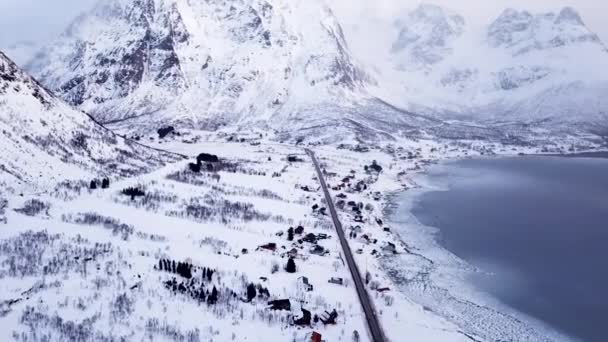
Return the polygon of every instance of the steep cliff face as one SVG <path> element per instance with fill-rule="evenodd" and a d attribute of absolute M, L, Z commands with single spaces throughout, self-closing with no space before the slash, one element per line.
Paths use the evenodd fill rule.
<path fill-rule="evenodd" d="M 0 52 L 0 170 L 0 182 L 5 181 L 13 186 L 28 185 L 54 184 L 63 179 L 76 178 L 88 178 L 101 175 L 124 176 L 149 170 L 175 158 L 175 157 L 148 149 L 127 141 L 102 127 L 85 114 L 73 109 L 48 91 L 33 78 L 24 72 L 4 54 Z"/>
<path fill-rule="evenodd" d="M 340 26 L 329 9 L 318 1 L 296 2 L 281 0 L 270 1 L 254 0 L 229 1 L 219 0 L 204 1 L 168 0 L 113 0 L 101 4 L 90 13 L 78 19 L 61 38 L 51 44 L 29 67 L 41 80 L 69 103 L 89 112 L 99 120 L 107 122 L 156 113 L 166 119 L 181 121 L 196 126 L 217 125 L 267 116 L 280 111 L 284 104 L 305 104 L 328 101 L 358 92 L 366 84 L 366 77 L 352 60 Z"/>

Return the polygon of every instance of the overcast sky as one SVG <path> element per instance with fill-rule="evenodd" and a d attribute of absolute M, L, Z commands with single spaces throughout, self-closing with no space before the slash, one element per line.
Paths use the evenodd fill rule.
<path fill-rule="evenodd" d="M 0 0 L 0 48 L 6 47 L 16 42 L 27 40 L 38 41 L 43 41 L 56 36 L 81 12 L 91 8 L 97 0 Z M 584 20 L 591 29 L 600 35 L 604 43 L 608 44 L 608 0 L 433 0 L 424 2 L 444 5 L 464 15 L 467 21 L 486 25 L 506 7 L 512 7 L 537 11 L 551 10 L 555 11 L 564 6 L 572 6 L 580 12 Z M 415 7 L 421 2 L 414 0 L 328 0 L 335 8 L 339 15 L 356 20 L 356 15 L 365 15 L 373 12 L 380 16 L 393 15 L 406 9 Z M 305 0 L 291 0 L 295 1 L 307 1 Z"/>

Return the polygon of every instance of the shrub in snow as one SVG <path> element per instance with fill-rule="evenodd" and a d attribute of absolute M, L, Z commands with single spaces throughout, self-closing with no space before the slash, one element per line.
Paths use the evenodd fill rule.
<path fill-rule="evenodd" d="M 197 161 L 199 164 L 203 162 L 214 163 L 220 162 L 219 161 L 219 157 L 216 155 L 204 153 L 202 153 L 197 156 Z"/>
<path fill-rule="evenodd" d="M 123 240 L 127 240 L 134 232 L 134 227 L 120 222 L 120 221 L 114 218 L 110 217 L 103 216 L 93 212 L 86 213 L 80 213 L 74 217 L 71 215 L 62 215 L 62 221 L 66 222 L 84 225 L 98 225 L 102 226 L 106 229 L 111 230 L 114 235 L 120 235 Z"/>
<path fill-rule="evenodd" d="M 0 198 L 0 223 L 7 223 L 7 220 L 5 216 L 4 218 L 6 208 L 8 207 L 8 201 L 4 199 Z"/>
<path fill-rule="evenodd" d="M 157 130 L 157 132 L 159 136 L 160 139 L 162 139 L 175 130 L 173 126 L 166 126 L 168 127 L 163 127 Z"/>
<path fill-rule="evenodd" d="M 99 318 L 99 314 L 93 315 L 92 317 L 83 319 L 81 322 L 77 322 L 63 318 L 56 313 L 51 316 L 37 307 L 27 306 L 20 317 L 20 323 L 28 330 L 19 335 L 21 341 L 57 340 L 60 341 L 80 341 L 103 340 L 109 340 L 107 336 L 100 336 L 100 333 L 95 331 L 94 325 Z"/>
<path fill-rule="evenodd" d="M 111 315 L 114 320 L 119 321 L 126 318 L 131 315 L 134 310 L 134 300 L 129 298 L 126 293 L 123 293 L 115 298 L 115 300 L 111 304 Z"/>
<path fill-rule="evenodd" d="M 188 164 L 190 171 L 191 171 L 195 173 L 200 173 L 201 169 L 201 164 L 195 163 L 189 163 L 189 166 Z"/>
<path fill-rule="evenodd" d="M 50 205 L 37 199 L 32 199 L 25 202 L 23 208 L 15 209 L 16 212 L 29 216 L 36 216 L 43 212 L 48 216 L 48 210 L 50 209 Z"/>
<path fill-rule="evenodd" d="M 275 262 L 272 262 L 271 269 L 271 274 L 277 273 L 279 270 L 279 264 Z"/>
<path fill-rule="evenodd" d="M 183 332 L 177 327 L 173 325 L 169 325 L 166 321 L 161 322 L 158 318 L 153 318 L 146 321 L 145 327 L 146 333 L 152 337 L 151 340 L 163 340 L 176 341 L 199 342 L 201 341 L 200 334 L 200 330 L 197 328 L 193 330 L 189 331 Z M 155 338 L 152 336 L 159 336 L 162 338 Z"/>

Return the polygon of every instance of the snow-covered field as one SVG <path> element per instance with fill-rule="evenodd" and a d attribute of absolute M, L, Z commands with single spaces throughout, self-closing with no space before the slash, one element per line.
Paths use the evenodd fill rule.
<path fill-rule="evenodd" d="M 0 204 L 0 340 L 95 340 L 308 341 L 315 330 L 327 341 L 367 340 L 366 324 L 330 218 L 322 212 L 325 205 L 313 165 L 301 147 L 275 143 L 264 137 L 189 133 L 185 135 L 171 135 L 163 140 L 144 138 L 157 147 L 189 156 L 189 160 L 176 162 L 144 175 L 110 182 L 108 189 L 89 189 L 87 181 L 75 188 L 61 187 L 52 191 L 2 192 Z M 418 246 L 414 227 L 391 226 L 385 214 L 393 193 L 416 187 L 415 178 L 426 166 L 440 159 L 524 151 L 494 144 L 405 140 L 386 145 L 370 146 L 351 144 L 312 147 L 320 160 L 349 240 L 388 338 L 392 341 L 469 341 L 478 334 L 446 311 L 435 311 L 422 296 L 413 296 L 409 282 L 421 280 L 421 286 L 441 286 L 435 279 L 445 273 L 432 273 L 427 284 L 420 276 L 429 259 L 443 260 L 422 245 Z M 201 163 L 201 172 L 192 171 L 198 153 L 217 154 L 220 163 Z M 289 299 L 291 310 L 271 310 L 269 300 Z M 310 311 L 312 322 L 301 326 L 294 323 L 305 315 L 301 308 Z M 479 312 L 477 323 L 488 323 L 495 318 Z M 296 273 L 286 272 L 289 257 L 294 257 Z M 338 316 L 333 325 L 323 323 L 334 309 Z M 330 278 L 343 278 L 343 285 L 329 282 Z M 540 335 L 529 335 L 529 340 L 541 340 Z M 398 259 L 395 270 L 386 266 Z M 122 194 L 129 188 L 134 197 Z"/>

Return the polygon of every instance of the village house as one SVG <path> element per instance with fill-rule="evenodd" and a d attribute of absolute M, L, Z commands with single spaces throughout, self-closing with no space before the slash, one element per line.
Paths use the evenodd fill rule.
<path fill-rule="evenodd" d="M 382 248 L 383 252 L 391 254 L 395 254 L 397 253 L 395 244 L 390 242 L 385 242 L 384 246 Z"/>
<path fill-rule="evenodd" d="M 331 277 L 328 281 L 329 283 L 339 285 L 343 285 L 343 278 L 335 277 Z"/>
<path fill-rule="evenodd" d="M 276 251 L 277 247 L 276 243 L 269 243 L 262 245 L 257 248 L 259 249 L 263 249 L 273 251 L 273 252 Z"/>
<path fill-rule="evenodd" d="M 314 288 L 312 284 L 310 284 L 308 278 L 304 276 L 298 278 L 299 282 L 299 286 L 308 292 L 313 291 L 313 287 Z"/>
<path fill-rule="evenodd" d="M 317 241 L 317 238 L 315 234 L 311 233 L 309 233 L 305 235 L 302 240 L 306 242 L 313 243 L 314 245 Z"/>
<path fill-rule="evenodd" d="M 286 253 L 288 257 L 293 258 L 297 258 L 299 254 L 297 249 L 295 248 L 293 248 Z"/>

